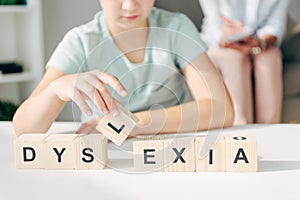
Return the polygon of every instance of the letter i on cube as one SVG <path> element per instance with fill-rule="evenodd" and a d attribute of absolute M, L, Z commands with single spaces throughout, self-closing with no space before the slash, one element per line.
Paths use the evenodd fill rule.
<path fill-rule="evenodd" d="M 225 172 L 226 155 L 225 152 L 226 148 L 225 147 L 225 141 L 224 137 L 221 137 L 215 141 L 215 138 L 210 136 L 199 136 L 195 138 L 195 151 L 196 167 L 196 171 L 199 172 L 207 171 L 212 172 Z"/>

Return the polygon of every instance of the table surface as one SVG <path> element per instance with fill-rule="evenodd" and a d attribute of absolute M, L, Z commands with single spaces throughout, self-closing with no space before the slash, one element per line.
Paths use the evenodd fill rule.
<path fill-rule="evenodd" d="M 118 149 L 114 144 L 109 144 L 109 169 L 90 171 L 66 170 L 15 170 L 13 143 L 15 136 L 11 122 L 0 122 L 0 199 L 20 199 L 24 200 L 29 199 L 56 199 L 123 199 L 202 199 L 245 199 L 300 200 L 300 125 L 285 124 L 269 125 L 254 125 L 238 126 L 226 129 L 213 131 L 211 133 L 220 132 L 224 135 L 235 134 L 256 135 L 258 144 L 258 173 L 203 172 L 158 172 L 143 174 L 137 174 L 133 171 L 132 148 L 132 139 L 128 140 Z M 55 122 L 49 131 L 52 133 L 76 130 L 78 124 L 70 122 Z"/>

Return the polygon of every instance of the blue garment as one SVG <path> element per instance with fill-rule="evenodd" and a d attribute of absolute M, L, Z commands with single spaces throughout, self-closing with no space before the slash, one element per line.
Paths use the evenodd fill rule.
<path fill-rule="evenodd" d="M 257 36 L 261 38 L 266 35 L 271 34 L 277 36 L 278 40 L 277 44 L 280 44 L 284 36 L 286 29 L 286 23 L 289 4 L 290 0 L 199 0 L 203 12 L 205 17 L 203 22 L 202 29 L 202 37 L 205 42 L 210 46 L 218 46 L 220 39 L 222 35 L 222 31 L 223 21 L 222 16 L 225 16 L 232 20 L 236 21 L 240 20 L 244 25 L 247 30 L 255 32 Z"/>
<path fill-rule="evenodd" d="M 183 14 L 168 12 L 154 7 L 148 18 L 149 30 L 147 45 L 143 62 L 137 64 L 131 63 L 123 53 L 116 46 L 107 26 L 104 12 L 102 11 L 95 15 L 94 20 L 86 24 L 73 29 L 68 32 L 53 54 L 46 66 L 55 67 L 68 74 L 84 72 L 94 70 L 100 70 L 118 77 L 127 90 L 129 95 L 126 98 L 118 96 L 109 86 L 107 88 L 113 96 L 132 112 L 140 111 L 149 109 L 153 105 L 158 104 L 164 107 L 168 107 L 193 100 L 186 84 L 181 70 L 193 59 L 208 49 L 200 38 L 199 34 L 193 23 Z M 101 114 L 90 101 L 97 116 L 101 116 Z"/>

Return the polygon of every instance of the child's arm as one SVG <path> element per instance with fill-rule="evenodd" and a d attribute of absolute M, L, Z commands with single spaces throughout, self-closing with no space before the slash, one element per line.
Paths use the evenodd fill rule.
<path fill-rule="evenodd" d="M 17 136 L 23 133 L 42 133 L 47 131 L 62 109 L 65 102 L 73 100 L 80 108 L 81 110 L 89 115 L 92 115 L 92 111 L 86 101 L 88 99 L 94 103 L 100 111 L 104 113 L 113 112 L 111 113 L 117 112 L 114 100 L 104 86 L 104 84 L 109 85 L 117 91 L 119 95 L 123 96 L 127 95 L 126 89 L 124 87 L 117 78 L 109 74 L 97 70 L 83 73 L 66 75 L 61 71 L 53 67 L 49 67 L 44 77 L 38 86 L 31 95 L 18 109 L 14 117 L 13 122 Z"/>
<path fill-rule="evenodd" d="M 201 130 L 205 130 L 232 126 L 234 118 L 234 113 L 232 101 L 220 75 L 205 52 L 191 62 L 192 63 L 184 68 L 184 75 L 191 91 L 194 97 L 194 101 L 172 107 L 150 111 L 145 111 L 134 113 L 140 120 L 135 130 L 131 135 L 132 136 L 146 134 L 166 133 L 187 132 L 193 132 Z M 98 118 L 86 123 L 82 125 L 78 131 L 78 133 L 83 133 L 94 132 L 96 131 L 95 127 L 101 118 Z"/>
<path fill-rule="evenodd" d="M 205 52 L 191 62 L 192 64 L 184 68 L 184 75 L 191 91 L 194 97 L 194 101 L 164 109 L 165 110 L 159 110 L 151 111 L 151 117 L 149 111 L 134 113 L 140 118 L 140 122 L 133 135 L 163 133 L 186 132 L 191 132 L 215 128 L 219 128 L 232 126 L 234 118 L 234 113 L 232 101 L 220 75 Z"/>
<path fill-rule="evenodd" d="M 63 76 L 65 74 L 61 71 L 50 67 L 46 72 L 42 80 L 33 92 L 29 98 L 25 101 L 23 103 L 18 109 L 15 114 L 13 120 L 15 131 L 17 135 L 28 132 L 34 133 L 35 132 L 41 132 L 39 133 L 45 132 L 49 129 L 52 123 L 62 109 L 64 105 L 64 101 L 60 100 L 50 88 L 49 86 L 51 82 Z"/>

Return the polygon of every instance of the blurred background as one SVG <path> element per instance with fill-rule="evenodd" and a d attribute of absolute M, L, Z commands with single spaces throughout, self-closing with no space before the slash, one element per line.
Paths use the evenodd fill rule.
<path fill-rule="evenodd" d="M 2 67 L 0 77 L 0 120 L 9 120 L 10 113 L 14 113 L 15 107 L 26 98 L 41 78 L 45 70 L 45 65 L 52 53 L 67 31 L 76 26 L 90 21 L 97 12 L 101 9 L 98 0 L 28 0 L 20 3 L 25 5 L 0 5 L 0 67 Z M 289 12 L 290 17 L 288 25 L 288 31 L 286 39 L 282 46 L 284 57 L 284 91 L 283 122 L 300 122 L 300 38 L 299 34 L 300 30 L 300 0 L 292 0 Z M 156 6 L 162 8 L 173 11 L 179 11 L 188 15 L 193 21 L 200 31 L 202 16 L 201 10 L 198 0 L 156 0 Z M 73 106 L 69 102 L 57 120 L 73 120 L 73 116 L 72 112 Z M 0 4 L 8 4 L 10 0 L 0 0 Z M 74 117 L 78 119 L 79 115 Z"/>

